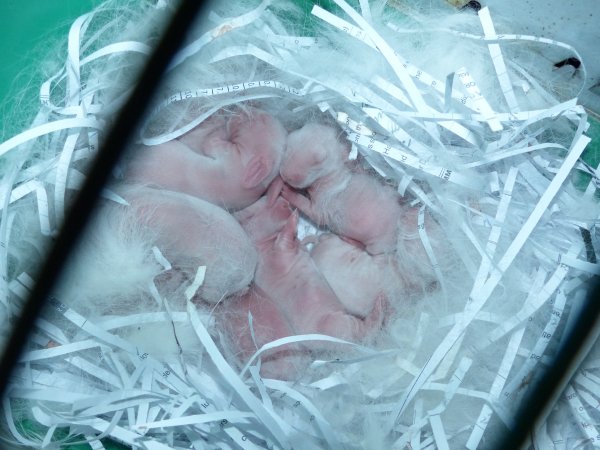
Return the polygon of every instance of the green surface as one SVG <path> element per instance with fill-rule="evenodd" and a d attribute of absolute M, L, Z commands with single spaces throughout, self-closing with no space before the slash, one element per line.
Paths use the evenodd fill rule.
<path fill-rule="evenodd" d="M 590 127 L 588 130 L 587 135 L 592 138 L 592 142 L 587 147 L 581 158 L 593 167 L 597 167 L 600 163 L 600 121 L 594 116 L 589 116 Z"/>
<path fill-rule="evenodd" d="M 592 140 L 588 145 L 581 158 L 582 159 L 593 168 L 597 168 L 600 164 L 600 121 L 594 116 L 589 116 L 588 118 L 590 126 L 586 133 Z M 592 177 L 588 174 L 576 170 L 573 177 L 573 182 L 577 188 L 583 191 L 586 189 Z M 600 198 L 600 193 L 597 189 L 595 197 Z"/>
<path fill-rule="evenodd" d="M 0 118 L 3 130 L 10 134 L 14 127 L 4 122 L 18 118 L 23 118 L 23 113 L 14 109 L 19 108 L 27 109 L 27 102 L 23 105 L 20 99 L 25 95 L 29 95 L 32 91 L 22 94 L 25 89 L 39 90 L 39 78 L 43 72 L 40 62 L 45 61 L 57 51 L 57 46 L 64 46 L 67 33 L 74 19 L 92 9 L 101 0 L 28 0 L 24 3 L 13 0 L 0 0 L 0 28 L 2 35 L 0 42 Z M 46 431 L 24 419 L 19 425 L 25 432 L 42 433 Z M 130 448 L 103 439 L 103 446 L 108 450 L 121 450 Z M 70 450 L 91 450 L 88 444 L 64 444 L 60 447 Z M 67 429 L 58 429 L 53 438 L 59 441 L 67 438 Z"/>
<path fill-rule="evenodd" d="M 91 10 L 93 6 L 99 4 L 101 0 L 0 0 L 0 27 L 2 39 L 0 39 L 0 97 L 2 128 L 10 134 L 12 128 L 3 122 L 19 115 L 12 110 L 20 103 L 21 94 L 27 87 L 36 88 L 35 80 L 40 76 L 40 62 L 46 60 L 55 50 L 57 43 L 64 45 L 64 37 L 74 19 L 82 14 Z"/>
<path fill-rule="evenodd" d="M 52 441 L 56 442 L 60 442 L 60 448 L 66 450 L 91 450 L 91 446 L 86 443 L 77 443 L 85 440 L 84 436 L 69 436 L 67 428 L 59 428 L 54 431 Z M 33 421 L 23 419 L 17 427 L 24 435 L 31 435 L 44 436 L 48 429 Z M 101 439 L 102 444 L 106 450 L 127 450 L 131 448 L 111 441 L 109 439 Z"/>

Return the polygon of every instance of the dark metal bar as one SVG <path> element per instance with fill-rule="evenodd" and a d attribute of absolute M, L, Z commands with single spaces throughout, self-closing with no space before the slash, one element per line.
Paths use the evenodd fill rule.
<path fill-rule="evenodd" d="M 527 448 L 528 441 L 536 430 L 536 425 L 540 425 L 540 419 L 544 419 L 544 415 L 554 404 L 566 386 L 576 367 L 585 356 L 581 350 L 594 345 L 595 337 L 594 328 L 599 327 L 600 309 L 600 283 L 596 281 L 585 301 L 579 313 L 571 332 L 565 337 L 551 364 L 536 383 L 532 383 L 531 387 L 522 400 L 514 419 L 514 427 L 506 432 L 492 449 L 497 450 L 517 449 Z"/>
<path fill-rule="evenodd" d="M 113 167 L 132 138 L 152 98 L 151 94 L 159 85 L 173 56 L 180 47 L 204 2 L 183 0 L 173 15 L 170 22 L 143 70 L 127 102 L 118 114 L 112 127 L 101 147 L 82 189 L 74 202 L 58 236 L 55 241 L 37 277 L 37 281 L 13 326 L 10 337 L 0 361 L 0 399 L 4 396 L 14 367 L 17 363 L 37 319 L 60 275 L 63 267 L 71 251 L 77 244 L 98 202 L 99 195 L 106 183 Z"/>

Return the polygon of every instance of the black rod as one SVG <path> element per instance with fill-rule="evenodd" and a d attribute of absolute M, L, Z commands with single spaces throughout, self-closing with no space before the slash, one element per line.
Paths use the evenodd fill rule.
<path fill-rule="evenodd" d="M 71 251 L 77 244 L 98 202 L 100 192 L 105 185 L 114 166 L 128 144 L 132 141 L 133 133 L 137 129 L 152 98 L 151 94 L 159 85 L 175 53 L 181 46 L 200 9 L 204 2 L 182 0 L 177 8 L 157 45 L 148 60 L 128 100 L 117 115 L 116 119 L 105 139 L 87 177 L 83 187 L 77 196 L 62 227 L 37 276 L 37 280 L 13 325 L 9 338 L 0 361 L 0 398 L 3 398 L 10 380 L 13 368 L 17 364 L 25 345 L 39 315 L 60 276 L 63 267 Z"/>
<path fill-rule="evenodd" d="M 600 315 L 600 283 L 595 280 L 570 331 L 565 337 L 550 365 L 545 370 L 542 376 L 530 388 L 524 396 L 514 417 L 513 427 L 494 445 L 493 450 L 519 449 L 526 448 L 527 441 L 534 435 L 536 425 L 540 425 L 540 419 L 545 419 L 544 415 L 562 393 L 568 382 L 568 378 L 574 374 L 574 365 L 580 363 L 585 356 L 581 354 L 581 350 L 595 343 L 590 341 L 594 336 L 593 329 L 599 325 L 598 319 Z"/>

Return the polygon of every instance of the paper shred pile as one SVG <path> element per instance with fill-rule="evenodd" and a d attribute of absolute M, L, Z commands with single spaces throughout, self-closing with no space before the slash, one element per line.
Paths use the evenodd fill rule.
<path fill-rule="evenodd" d="M 315 362 L 297 382 L 259 378 L 260 353 L 240 372 L 223 345 L 209 309 L 189 301 L 202 282 L 203 270 L 184 286 L 186 301 L 180 305 L 153 285 L 115 293 L 106 291 L 73 295 L 68 286 L 59 288 L 36 327 L 3 404 L 3 436 L 19 448 L 68 448 L 84 441 L 94 450 L 119 446 L 148 449 L 369 448 L 417 449 L 488 448 L 509 425 L 522 396 L 550 361 L 589 290 L 589 280 L 600 272 L 597 261 L 599 204 L 597 160 L 581 157 L 590 145 L 588 117 L 576 98 L 585 70 L 558 86 L 544 83 L 553 66 L 549 55 L 578 55 L 573 47 L 544 37 L 522 35 L 506 27 L 491 9 L 460 13 L 443 2 L 420 9 L 412 2 L 360 2 L 354 7 L 342 0 L 306 9 L 292 3 L 264 1 L 250 6 L 221 2 L 209 18 L 209 29 L 199 29 L 171 63 L 172 72 L 140 133 L 139 141 L 150 146 L 182 136 L 220 108 L 252 101 L 297 126 L 320 114 L 336 120 L 353 146 L 352 155 L 422 208 L 433 215 L 445 231 L 451 261 L 429 244 L 428 224 L 421 220 L 415 232 L 423 242 L 442 289 L 400 305 L 378 341 L 371 346 L 345 344 L 350 352 Z M 114 110 L 122 103 L 136 58 L 143 59 L 169 5 L 161 0 L 156 5 L 109 2 L 72 24 L 64 68 L 40 86 L 40 110 L 30 128 L 1 144 L 0 317 L 8 324 L 28 295 L 43 250 L 64 219 L 70 198 L 85 180 L 85 162 L 95 155 Z M 597 443 L 600 362 L 594 350 L 567 387 L 563 397 L 535 436 L 535 448 L 574 448 Z M 129 296 L 132 306 L 141 297 L 157 300 L 153 309 L 132 308 L 98 315 L 95 303 Z M 159 275 L 170 266 L 155 247 L 144 261 Z M 161 340 L 180 337 L 171 353 L 157 352 Z M 274 343 L 309 341 L 326 336 L 299 336 Z M 107 187 L 106 202 L 127 203 Z M 85 285 L 90 270 L 70 274 Z M 150 336 L 141 344 L 137 330 Z"/>

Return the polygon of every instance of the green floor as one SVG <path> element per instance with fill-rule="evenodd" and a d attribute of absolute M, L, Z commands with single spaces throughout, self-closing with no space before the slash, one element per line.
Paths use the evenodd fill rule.
<path fill-rule="evenodd" d="M 586 133 L 592 140 L 582 155 L 582 159 L 591 166 L 596 168 L 600 163 L 600 122 L 597 116 L 591 114 L 589 118 L 590 127 Z M 591 179 L 590 175 L 580 172 L 576 172 L 573 179 L 574 184 L 581 190 L 585 189 Z M 596 198 L 600 200 L 600 191 L 596 190 Z"/>
<path fill-rule="evenodd" d="M 74 19 L 80 15 L 92 9 L 93 6 L 99 4 L 100 0 L 29 0 L 25 2 L 13 0 L 0 0 L 0 28 L 2 35 L 0 42 L 0 53 L 2 60 L 0 67 L 0 102 L 3 102 L 21 88 L 18 82 L 28 78 L 27 67 L 36 67 L 39 60 L 36 56 L 41 57 L 51 49 L 43 49 L 44 42 L 51 42 L 65 35 Z"/>

